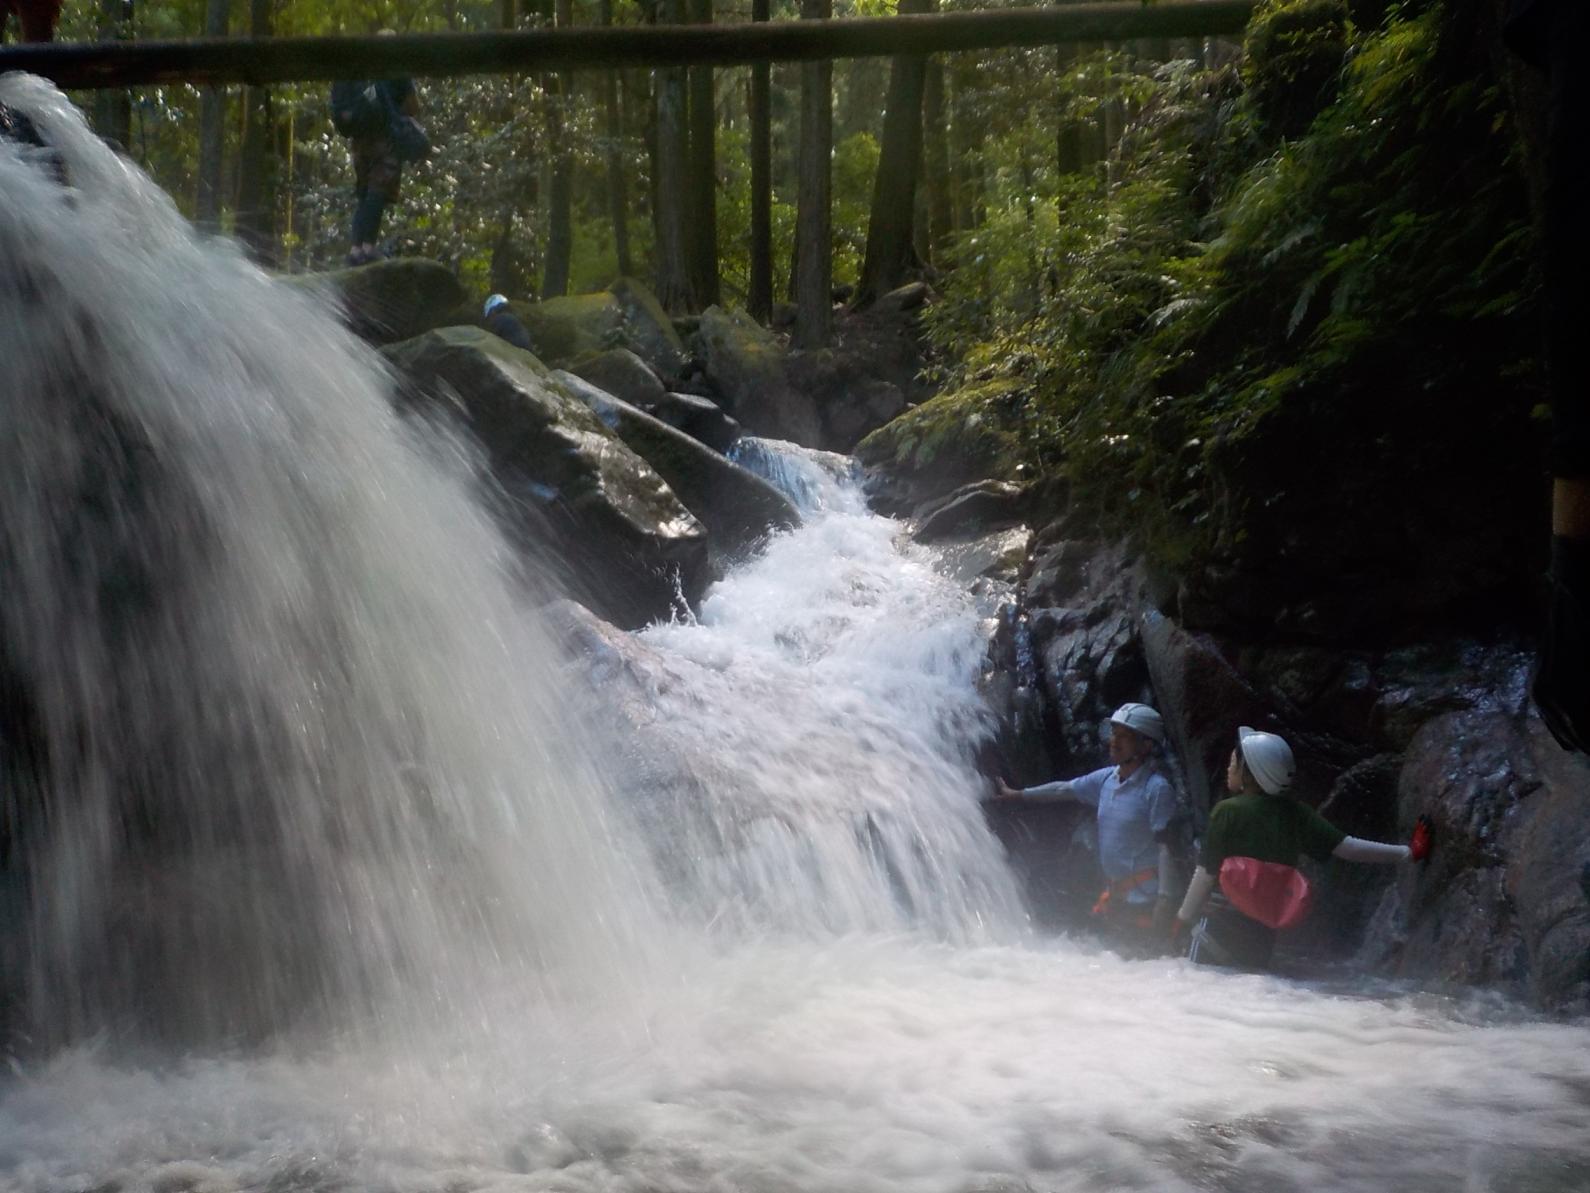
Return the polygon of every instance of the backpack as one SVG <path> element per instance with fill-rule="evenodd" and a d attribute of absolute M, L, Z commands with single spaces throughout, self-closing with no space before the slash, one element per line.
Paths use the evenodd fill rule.
<path fill-rule="evenodd" d="M 1291 928 L 1305 919 L 1312 905 L 1312 890 L 1306 878 L 1296 867 L 1243 856 L 1231 856 L 1222 861 L 1219 873 L 1219 884 L 1222 893 L 1237 911 L 1273 929 Z"/>
<path fill-rule="evenodd" d="M 386 131 L 390 122 L 389 109 L 379 84 L 366 80 L 345 80 L 332 83 L 330 99 L 331 117 L 335 131 L 342 136 L 352 138 L 368 138 L 380 136 Z"/>

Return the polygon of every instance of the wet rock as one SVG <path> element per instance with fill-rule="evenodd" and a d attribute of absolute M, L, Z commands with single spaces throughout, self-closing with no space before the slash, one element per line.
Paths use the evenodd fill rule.
<path fill-rule="evenodd" d="M 1541 785 L 1529 798 L 1527 821 L 1519 828 L 1507 873 L 1507 890 L 1518 911 L 1519 926 L 1531 956 L 1530 986 L 1534 999 L 1545 1007 L 1590 1011 L 1590 816 L 1585 803 L 1590 794 L 1590 761 L 1561 750 L 1537 720 L 1531 720 L 1526 744 Z"/>
<path fill-rule="evenodd" d="M 973 587 L 978 580 L 985 579 L 1013 588 L 1025 563 L 1032 539 L 1030 528 L 1020 526 L 971 538 L 936 544 L 944 571 L 967 587 Z"/>
<path fill-rule="evenodd" d="M 586 604 L 620 625 L 637 626 L 670 613 L 677 594 L 694 600 L 707 576 L 707 532 L 654 469 L 615 434 L 582 402 L 564 393 L 537 358 L 480 329 L 451 327 L 388 348 L 385 353 L 406 380 L 401 397 L 408 406 L 457 418 L 485 447 L 492 475 L 511 506 L 509 524 L 528 547 L 540 547 L 548 537 L 568 567 L 567 588 Z"/>
<path fill-rule="evenodd" d="M 741 436 L 741 429 L 738 423 L 730 417 L 712 400 L 698 395 L 668 392 L 645 410 L 660 420 L 682 431 L 719 452 L 727 452 Z"/>
<path fill-rule="evenodd" d="M 714 560 L 742 557 L 759 548 L 773 530 L 797 527 L 801 519 L 794 506 L 770 484 L 686 434 L 603 391 L 571 373 L 562 371 L 551 374 L 564 390 L 595 412 L 605 425 L 660 473 L 675 495 L 708 530 Z"/>
<path fill-rule="evenodd" d="M 725 398 L 736 420 L 754 434 L 788 440 L 807 447 L 822 447 L 821 425 L 812 399 L 792 386 L 786 377 L 782 350 L 772 335 L 740 311 L 728 312 L 712 306 L 702 314 L 697 340 L 706 377 Z"/>
<path fill-rule="evenodd" d="M 280 279 L 287 285 L 326 292 L 344 314 L 350 328 L 364 340 L 380 345 L 399 342 L 443 326 L 472 321 L 477 313 L 468 305 L 466 292 L 452 272 L 438 262 L 417 258 L 394 258 L 362 266 L 317 274 L 293 275 Z"/>
<path fill-rule="evenodd" d="M 662 383 L 650 367 L 633 352 L 623 348 L 615 348 L 578 361 L 568 366 L 568 371 L 630 405 L 649 411 L 666 393 Z"/>
<path fill-rule="evenodd" d="M 1020 522 L 1024 516 L 1026 492 L 1021 486 L 1001 481 L 985 481 L 964 487 L 947 497 L 926 504 L 918 513 L 919 523 L 912 537 L 921 542 L 932 542 L 963 534 L 970 528 L 1000 529 Z"/>
<path fill-rule="evenodd" d="M 1506 984 L 1528 992 L 1543 1006 L 1585 1006 L 1590 984 L 1590 910 L 1581 878 L 1590 860 L 1590 830 L 1583 813 L 1583 798 L 1590 785 L 1590 767 L 1557 749 L 1536 718 L 1493 707 L 1437 716 L 1418 732 L 1399 778 L 1399 822 L 1405 830 L 1419 814 L 1433 817 L 1438 841 L 1431 858 L 1399 884 L 1395 906 L 1384 911 L 1369 947 L 1395 959 L 1399 971 L 1410 976 L 1476 984 Z"/>

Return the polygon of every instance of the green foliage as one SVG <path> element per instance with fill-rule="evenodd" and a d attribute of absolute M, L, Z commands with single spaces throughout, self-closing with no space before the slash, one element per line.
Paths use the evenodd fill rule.
<path fill-rule="evenodd" d="M 1395 479 L 1399 453 L 1418 454 L 1421 443 L 1513 435 L 1534 402 L 1534 288 L 1527 216 L 1502 100 L 1479 47 L 1461 43 L 1443 4 L 1414 17 L 1395 11 L 1381 30 L 1355 33 L 1336 95 L 1293 140 L 1271 141 L 1272 99 L 1242 85 L 1256 69 L 1201 71 L 1187 64 L 1162 69 L 1104 179 L 1077 179 L 1023 238 L 1012 195 L 959 247 L 961 267 L 945 279 L 945 300 L 929 315 L 933 340 L 959 363 L 946 371 L 951 392 L 1007 380 L 1029 395 L 1015 430 L 1026 461 L 1068 477 L 1072 496 L 1108 523 L 1136 531 L 1157 561 L 1175 570 L 1222 552 L 1283 548 L 1311 438 L 1332 419 L 1358 420 L 1371 431 L 1363 461 L 1365 474 Z M 1394 490 L 1367 484 L 1352 499 L 1370 509 Z M 1272 5 L 1265 13 L 1335 7 L 1327 26 L 1342 31 L 1340 6 Z M 1289 461 L 1295 475 L 1253 472 Z M 1299 36 L 1287 53 L 1315 43 Z"/>
<path fill-rule="evenodd" d="M 1317 113 L 1334 99 L 1348 45 L 1348 11 L 1344 0 L 1268 0 L 1253 16 L 1246 37 L 1243 77 L 1257 120 L 1266 131 L 1276 136 L 1296 136 L 1304 131 Z"/>

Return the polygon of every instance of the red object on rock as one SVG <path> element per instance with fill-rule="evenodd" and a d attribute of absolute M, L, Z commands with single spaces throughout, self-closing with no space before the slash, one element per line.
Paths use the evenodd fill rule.
<path fill-rule="evenodd" d="M 1426 815 L 1418 818 L 1409 843 L 1409 847 L 1411 859 L 1416 862 L 1425 860 L 1433 849 L 1434 839 L 1434 827 L 1431 818 Z"/>

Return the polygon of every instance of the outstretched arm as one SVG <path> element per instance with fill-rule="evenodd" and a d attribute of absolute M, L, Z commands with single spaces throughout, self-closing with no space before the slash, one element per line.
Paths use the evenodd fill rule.
<path fill-rule="evenodd" d="M 1333 856 L 1346 861 L 1370 864 L 1394 864 L 1409 860 L 1412 855 L 1409 846 L 1380 843 L 1348 836 L 1333 850 Z"/>

